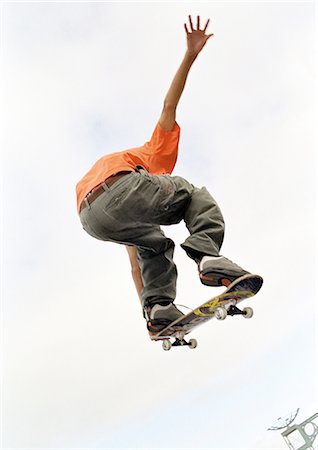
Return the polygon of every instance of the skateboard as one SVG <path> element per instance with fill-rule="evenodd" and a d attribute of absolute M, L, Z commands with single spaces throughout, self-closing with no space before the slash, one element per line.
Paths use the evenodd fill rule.
<path fill-rule="evenodd" d="M 183 338 L 188 334 L 196 327 L 208 321 L 214 317 L 219 320 L 223 320 L 228 316 L 241 315 L 245 318 L 251 318 L 253 315 L 253 309 L 250 307 L 246 307 L 242 310 L 237 307 L 238 303 L 255 295 L 261 289 L 263 282 L 262 276 L 247 274 L 237 279 L 227 287 L 225 291 L 209 300 L 182 317 L 173 322 L 158 333 L 149 333 L 151 340 L 158 341 L 162 341 L 162 346 L 165 351 L 169 351 L 172 347 L 187 346 L 193 349 L 197 347 L 197 342 L 194 338 L 187 341 Z M 170 341 L 174 338 L 174 342 Z"/>

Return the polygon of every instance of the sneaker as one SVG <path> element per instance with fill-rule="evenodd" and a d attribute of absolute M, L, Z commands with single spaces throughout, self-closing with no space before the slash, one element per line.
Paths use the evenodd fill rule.
<path fill-rule="evenodd" d="M 240 277 L 249 273 L 236 264 L 231 261 L 223 256 L 204 256 L 198 264 L 199 269 L 199 273 L 201 281 L 204 285 L 211 286 L 227 286 L 235 280 Z"/>
<path fill-rule="evenodd" d="M 144 315 L 147 321 L 147 326 L 148 330 L 154 333 L 159 332 L 169 325 L 171 323 L 175 321 L 185 315 L 172 303 L 167 304 L 169 305 L 165 305 L 158 304 L 146 306 L 144 308 Z"/>

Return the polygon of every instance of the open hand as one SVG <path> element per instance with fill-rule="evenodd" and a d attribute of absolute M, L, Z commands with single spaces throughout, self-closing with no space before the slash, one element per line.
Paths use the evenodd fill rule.
<path fill-rule="evenodd" d="M 190 32 L 188 29 L 187 24 L 183 24 L 187 35 L 187 44 L 188 52 L 194 55 L 198 55 L 202 49 L 205 45 L 207 41 L 214 34 L 205 34 L 209 23 L 210 19 L 208 19 L 203 30 L 200 29 L 200 16 L 197 16 L 197 29 L 194 29 L 191 16 L 189 15 Z"/>

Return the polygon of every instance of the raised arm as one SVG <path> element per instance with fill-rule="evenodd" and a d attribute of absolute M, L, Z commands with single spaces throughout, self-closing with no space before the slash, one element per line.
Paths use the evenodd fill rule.
<path fill-rule="evenodd" d="M 214 34 L 205 34 L 209 23 L 209 18 L 207 21 L 204 28 L 200 30 L 200 16 L 197 16 L 197 28 L 195 29 L 193 25 L 191 16 L 189 16 L 189 20 L 190 32 L 186 23 L 184 26 L 187 38 L 187 49 L 181 64 L 174 77 L 170 87 L 164 100 L 164 106 L 159 121 L 160 124 L 165 130 L 170 131 L 174 126 L 176 115 L 176 109 L 185 85 L 189 71 L 193 63 L 205 45 L 207 41 Z"/>

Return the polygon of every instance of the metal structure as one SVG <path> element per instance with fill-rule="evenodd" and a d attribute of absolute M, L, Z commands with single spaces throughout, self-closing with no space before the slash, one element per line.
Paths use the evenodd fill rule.
<path fill-rule="evenodd" d="M 290 425 L 295 419 L 298 414 L 299 410 L 299 408 L 294 412 L 293 412 L 286 416 L 278 418 L 274 425 L 267 429 L 270 431 L 276 431 L 290 426 Z"/>
<path fill-rule="evenodd" d="M 268 429 L 273 431 L 280 430 L 286 428 L 281 434 L 289 448 L 292 450 L 318 450 L 318 440 L 316 440 L 318 433 L 318 413 L 315 414 L 299 424 L 295 424 L 291 426 L 291 424 L 295 419 L 299 411 L 299 407 L 296 412 L 292 413 L 286 417 L 277 419 L 277 422 L 273 426 Z"/>

